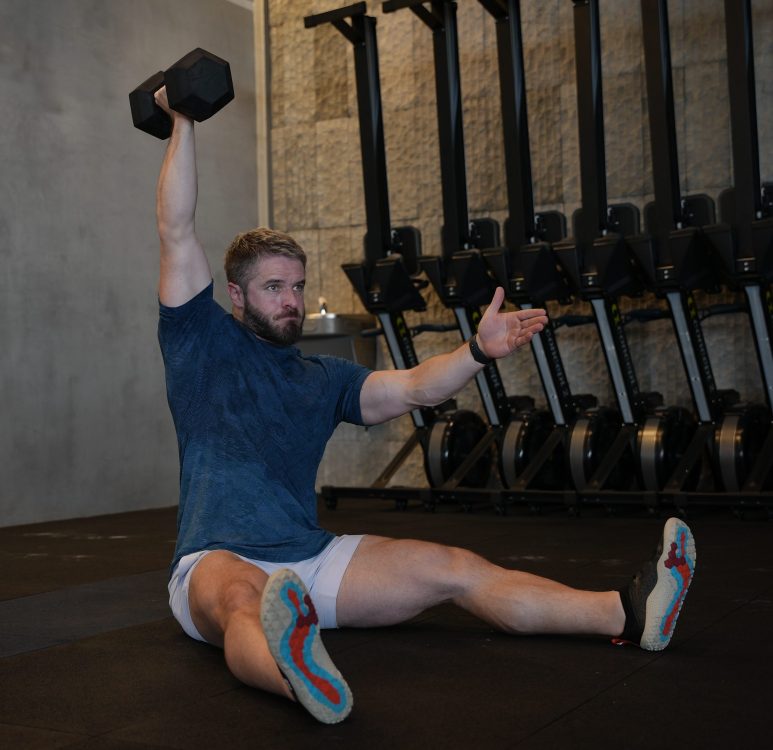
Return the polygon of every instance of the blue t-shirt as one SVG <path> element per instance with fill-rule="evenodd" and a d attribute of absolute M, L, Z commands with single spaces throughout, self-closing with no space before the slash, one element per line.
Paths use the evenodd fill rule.
<path fill-rule="evenodd" d="M 170 308 L 160 304 L 159 339 L 165 366 L 167 395 L 178 438 L 180 465 L 180 494 L 177 543 L 172 568 L 182 556 L 200 550 L 224 549 L 252 558 L 275 562 L 294 562 L 316 556 L 334 536 L 318 526 L 315 478 L 327 442 L 340 421 L 362 424 L 359 399 L 362 385 L 370 370 L 347 360 L 324 356 L 303 357 L 297 347 L 276 345 L 263 341 L 214 301 L 212 284 L 182 306 Z"/>

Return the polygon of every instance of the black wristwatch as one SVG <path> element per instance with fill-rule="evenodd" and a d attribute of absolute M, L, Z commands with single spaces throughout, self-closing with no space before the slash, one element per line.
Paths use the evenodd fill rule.
<path fill-rule="evenodd" d="M 469 346 L 473 359 L 480 364 L 485 365 L 489 365 L 493 360 L 485 355 L 477 344 L 477 337 L 475 334 L 469 341 Z"/>

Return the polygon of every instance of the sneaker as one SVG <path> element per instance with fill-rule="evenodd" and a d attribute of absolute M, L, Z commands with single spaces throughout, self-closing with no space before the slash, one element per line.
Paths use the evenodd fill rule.
<path fill-rule="evenodd" d="M 353 701 L 350 689 L 330 658 L 321 640 L 317 615 L 312 600 L 300 578 L 289 569 L 281 569 L 270 576 L 263 593 L 261 608 L 261 621 L 270 651 L 280 670 L 288 681 L 298 701 L 319 721 L 330 724 L 342 721 L 351 711 Z"/>
<path fill-rule="evenodd" d="M 696 552 L 694 538 L 688 526 L 678 518 L 669 518 L 664 526 L 663 534 L 653 558 L 645 563 L 626 589 L 620 592 L 626 616 L 625 630 L 620 638 L 613 639 L 614 643 L 635 643 L 645 650 L 658 651 L 663 649 L 669 644 L 695 570 Z"/>

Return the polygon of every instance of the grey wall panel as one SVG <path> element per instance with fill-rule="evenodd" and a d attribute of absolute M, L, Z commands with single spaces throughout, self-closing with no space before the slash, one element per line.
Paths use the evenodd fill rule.
<path fill-rule="evenodd" d="M 199 179 L 198 231 L 209 256 L 219 290 L 223 290 L 222 252 L 235 233 L 256 224 L 254 55 L 251 12 L 224 0 L 0 0 L 0 97 L 4 119 L 0 131 L 0 381 L 2 401 L 0 424 L 0 526 L 169 505 L 177 501 L 177 451 L 165 397 L 162 363 L 156 339 L 158 246 L 154 215 L 155 185 L 165 144 L 132 128 L 127 93 L 148 76 L 200 45 L 230 60 L 237 99 L 217 116 L 198 127 Z"/>

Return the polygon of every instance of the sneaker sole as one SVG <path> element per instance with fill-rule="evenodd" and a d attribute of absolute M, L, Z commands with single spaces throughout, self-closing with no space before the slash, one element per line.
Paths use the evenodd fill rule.
<path fill-rule="evenodd" d="M 261 607 L 261 621 L 270 651 L 281 671 L 290 683 L 299 702 L 320 722 L 331 724 L 340 722 L 350 713 L 353 703 L 352 694 L 344 679 L 331 660 L 321 640 L 317 615 L 309 594 L 299 577 L 289 569 L 282 569 L 273 574 L 269 579 L 264 590 Z"/>
<path fill-rule="evenodd" d="M 663 549 L 657 563 L 657 582 L 647 599 L 646 606 L 645 627 L 640 644 L 642 648 L 652 651 L 662 650 L 669 644 L 695 570 L 696 550 L 693 536 L 688 526 L 678 518 L 670 518 L 665 525 L 663 533 Z"/>

